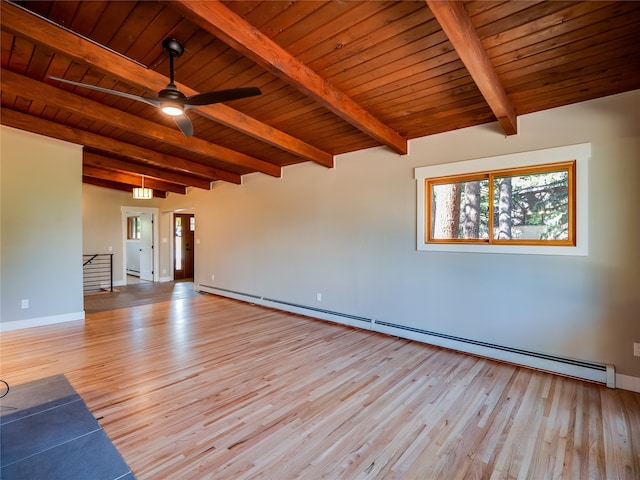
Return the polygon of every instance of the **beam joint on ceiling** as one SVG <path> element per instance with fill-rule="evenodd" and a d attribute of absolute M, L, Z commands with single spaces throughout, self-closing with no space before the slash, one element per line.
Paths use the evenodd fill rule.
<path fill-rule="evenodd" d="M 132 185 L 104 179 L 83 175 L 82 177 L 82 181 L 84 184 L 88 184 L 100 187 L 132 193 Z M 166 198 L 166 192 L 161 190 L 153 189 L 153 196 L 156 198 Z"/>
<path fill-rule="evenodd" d="M 466 11 L 462 1 L 444 0 L 426 0 L 428 6 L 455 49 L 507 136 L 517 134 L 517 119 L 515 110 L 504 89 L 490 60 Z"/>
<path fill-rule="evenodd" d="M 128 172 L 123 172 L 105 169 L 104 168 L 83 164 L 82 172 L 84 176 L 126 184 L 132 187 L 141 187 L 143 177 L 145 186 L 153 189 L 185 195 L 186 191 L 186 187 L 168 182 Z"/>
<path fill-rule="evenodd" d="M 408 154 L 407 140 L 367 111 L 350 97 L 338 89 L 254 27 L 216 0 L 204 2 L 198 1 L 178 0 L 182 10 L 189 19 L 233 48 L 305 94 L 356 128 L 400 154 Z"/>
<path fill-rule="evenodd" d="M 83 165 L 121 172 L 130 172 L 153 179 L 162 180 L 185 187 L 189 186 L 207 190 L 211 190 L 211 182 L 207 180 L 147 165 L 144 165 L 109 157 L 95 153 L 89 152 L 85 149 L 83 152 Z"/>

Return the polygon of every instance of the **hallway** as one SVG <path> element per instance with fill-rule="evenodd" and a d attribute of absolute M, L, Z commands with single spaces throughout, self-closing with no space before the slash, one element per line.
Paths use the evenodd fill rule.
<path fill-rule="evenodd" d="M 84 298 L 85 314 L 119 309 L 142 305 L 157 303 L 195 296 L 202 295 L 194 289 L 194 285 L 193 280 L 189 279 L 184 281 L 165 282 L 159 283 L 155 282 L 141 282 L 118 287 L 112 292 L 106 292 L 97 294 L 85 295 Z"/>

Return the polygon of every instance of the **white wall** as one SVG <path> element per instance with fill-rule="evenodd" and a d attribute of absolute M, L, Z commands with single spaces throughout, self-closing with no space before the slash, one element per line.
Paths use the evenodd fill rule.
<path fill-rule="evenodd" d="M 0 275 L 2 287 L 1 293 L 0 328 L 4 330 L 71 320 L 84 320 L 82 285 L 82 223 L 81 202 L 82 150 L 79 146 L 2 126 L 0 130 L 1 210 L 1 260 Z M 29 308 L 22 308 L 22 299 L 29 301 Z"/>
<path fill-rule="evenodd" d="M 401 157 L 382 147 L 339 156 L 334 170 L 310 164 L 287 167 L 281 180 L 258 174 L 244 176 L 244 185 L 216 184 L 211 192 L 194 189 L 185 196 L 171 195 L 161 206 L 166 210 L 188 207 L 196 214 L 196 283 L 266 297 L 304 306 L 527 350 L 612 365 L 622 374 L 640 378 L 640 357 L 633 357 L 632 342 L 640 342 L 640 225 L 636 198 L 640 172 L 640 91 L 520 117 L 519 135 L 505 138 L 493 124 L 456 131 L 410 141 L 410 155 Z M 416 182 L 413 177 L 415 167 L 587 142 L 592 142 L 589 193 L 589 256 L 581 257 L 424 252 L 416 250 Z"/>

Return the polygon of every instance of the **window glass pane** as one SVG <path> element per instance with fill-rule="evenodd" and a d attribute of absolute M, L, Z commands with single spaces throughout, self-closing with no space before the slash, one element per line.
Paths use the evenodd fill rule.
<path fill-rule="evenodd" d="M 182 267 L 182 218 L 177 216 L 175 218 L 175 271 L 181 271 Z"/>
<path fill-rule="evenodd" d="M 567 240 L 569 236 L 569 195 L 568 191 L 569 173 L 567 168 L 563 170 L 508 176 L 494 176 L 493 181 L 493 238 L 499 240 Z"/>
<path fill-rule="evenodd" d="M 127 217 L 127 239 L 131 240 L 135 240 L 140 239 L 140 217 L 136 216 Z"/>
<path fill-rule="evenodd" d="M 435 240 L 458 239 L 488 239 L 488 233 L 489 183 L 488 179 L 474 179 L 447 183 L 431 184 L 431 238 Z"/>

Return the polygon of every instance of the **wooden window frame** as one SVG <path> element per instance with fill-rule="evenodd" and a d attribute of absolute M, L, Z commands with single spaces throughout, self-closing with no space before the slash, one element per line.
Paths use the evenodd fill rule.
<path fill-rule="evenodd" d="M 417 187 L 416 196 L 416 250 L 427 252 L 442 252 L 496 254 L 579 256 L 587 256 L 589 251 L 589 161 L 591 157 L 591 143 L 584 143 L 537 150 L 524 151 L 496 156 L 438 163 L 436 159 L 432 159 L 432 164 L 415 168 L 414 173 Z M 475 172 L 511 172 L 533 167 L 548 167 L 575 161 L 572 188 L 574 192 L 574 200 L 571 204 L 574 219 L 572 227 L 573 245 L 529 244 L 516 243 L 513 239 L 500 242 L 470 242 L 466 239 L 462 241 L 449 242 L 429 241 L 428 199 L 427 180 L 451 178 L 473 178 Z"/>
<path fill-rule="evenodd" d="M 565 161 L 565 162 L 478 172 L 469 174 L 425 179 L 425 230 L 426 242 L 443 244 L 466 243 L 506 245 L 572 246 L 576 246 L 576 221 L 575 217 L 576 207 L 576 197 L 575 180 L 576 160 Z M 495 218 L 494 185 L 496 178 L 552 173 L 567 171 L 568 179 L 568 235 L 566 240 L 518 239 L 500 239 L 494 238 L 494 231 L 495 227 L 493 219 Z M 487 180 L 488 186 L 488 211 L 487 216 L 488 238 L 434 238 L 432 230 L 432 188 L 437 185 L 443 185 L 463 182 L 482 181 Z"/>

